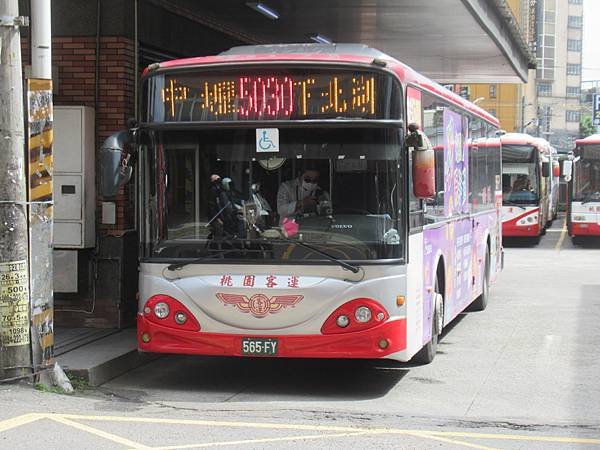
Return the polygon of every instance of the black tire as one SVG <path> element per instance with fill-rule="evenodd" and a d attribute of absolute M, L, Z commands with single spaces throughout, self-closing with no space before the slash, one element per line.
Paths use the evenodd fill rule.
<path fill-rule="evenodd" d="M 483 281 L 482 285 L 483 287 L 482 294 L 475 299 L 471 304 L 469 308 L 470 311 L 481 311 L 485 310 L 488 304 L 489 298 L 490 276 L 490 257 L 489 246 L 486 251 L 484 271 L 483 274 Z"/>
<path fill-rule="evenodd" d="M 443 325 L 443 315 L 444 305 L 443 307 L 443 300 L 441 306 L 441 312 L 436 308 L 435 301 L 433 306 L 434 312 L 432 319 L 432 339 L 426 344 L 423 347 L 419 352 L 414 355 L 411 361 L 420 364 L 428 364 L 432 362 L 436 355 L 438 347 L 439 335 L 438 330 L 436 325 L 441 318 Z M 440 291 L 440 283 L 436 277 L 435 288 L 435 293 L 441 294 L 443 299 L 443 295 Z"/>

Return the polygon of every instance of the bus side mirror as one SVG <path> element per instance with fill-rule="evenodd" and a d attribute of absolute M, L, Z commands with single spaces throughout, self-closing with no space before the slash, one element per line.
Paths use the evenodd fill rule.
<path fill-rule="evenodd" d="M 556 178 L 560 177 L 560 173 L 561 173 L 560 169 L 560 165 L 558 161 L 553 161 L 552 172 L 553 177 Z"/>
<path fill-rule="evenodd" d="M 548 162 L 542 162 L 542 175 L 545 179 L 546 178 L 550 177 L 550 163 Z"/>
<path fill-rule="evenodd" d="M 572 164 L 573 164 L 571 160 L 563 160 L 562 174 L 566 182 L 570 182 L 572 175 Z"/>
<path fill-rule="evenodd" d="M 131 131 L 120 131 L 107 138 L 100 149 L 100 177 L 101 181 L 100 185 L 101 191 L 101 195 L 105 197 L 111 197 L 117 195 L 119 188 L 130 180 L 133 170 L 131 163 L 131 159 L 132 153 L 127 149 L 133 141 Z"/>
<path fill-rule="evenodd" d="M 412 153 L 413 190 L 415 197 L 423 199 L 436 196 L 435 183 L 435 164 L 434 151 L 429 140 L 425 134 L 418 130 L 418 125 L 414 124 L 409 124 L 409 133 L 406 139 L 407 147 Z"/>

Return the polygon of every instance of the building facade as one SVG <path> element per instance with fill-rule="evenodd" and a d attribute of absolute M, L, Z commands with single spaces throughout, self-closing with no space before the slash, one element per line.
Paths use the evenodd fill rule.
<path fill-rule="evenodd" d="M 537 9 L 537 60 L 536 89 L 538 100 L 539 133 L 563 153 L 573 148 L 574 140 L 579 136 L 579 127 L 582 115 L 581 92 L 583 20 L 583 0 L 538 0 Z"/>
<path fill-rule="evenodd" d="M 535 91 L 535 70 L 529 70 L 529 80 L 527 84 L 472 84 L 464 86 L 460 86 L 458 90 L 468 94 L 468 98 L 500 119 L 501 128 L 507 132 L 520 132 L 524 131 L 531 132 L 532 126 L 536 121 L 537 105 Z M 518 26 L 532 51 L 535 49 L 535 21 L 536 17 L 535 10 L 536 0 L 507 0 L 507 5 Z"/>

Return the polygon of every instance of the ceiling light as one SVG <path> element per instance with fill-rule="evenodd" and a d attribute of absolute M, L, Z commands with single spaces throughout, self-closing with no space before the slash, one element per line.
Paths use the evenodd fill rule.
<path fill-rule="evenodd" d="M 275 20 L 280 18 L 279 13 L 274 9 L 269 7 L 263 3 L 257 2 L 246 2 L 247 6 L 262 14 L 270 19 Z"/>
<path fill-rule="evenodd" d="M 324 35 L 320 34 L 312 34 L 309 38 L 315 42 L 323 44 L 332 44 L 333 42 L 330 38 Z"/>

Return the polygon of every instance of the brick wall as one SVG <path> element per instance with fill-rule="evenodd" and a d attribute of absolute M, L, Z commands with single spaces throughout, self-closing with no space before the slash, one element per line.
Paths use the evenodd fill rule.
<path fill-rule="evenodd" d="M 100 42 L 98 101 L 95 105 L 96 60 L 96 37 L 53 37 L 52 52 L 53 66 L 58 67 L 58 89 L 54 95 L 54 105 L 79 105 L 88 106 L 95 109 L 97 132 L 95 146 L 97 156 L 100 147 L 105 139 L 115 132 L 126 128 L 128 119 L 134 115 L 134 45 L 131 40 L 123 37 L 102 37 Z M 122 300 L 101 295 L 94 301 L 92 300 L 91 277 L 86 284 L 82 279 L 82 286 L 87 285 L 79 295 L 55 295 L 56 325 L 71 326 L 118 327 L 128 321 L 130 314 L 124 318 Z M 97 232 L 100 237 L 119 236 L 125 231 L 134 227 L 134 211 L 133 184 L 121 188 L 117 196 L 109 199 L 97 198 Z M 115 202 L 117 207 L 116 225 L 101 225 L 100 206 L 102 200 Z M 31 57 L 29 39 L 25 37 L 22 41 L 22 59 L 24 65 L 30 65 Z M 80 252 L 80 259 L 85 262 L 78 269 L 83 272 L 93 272 L 89 252 Z"/>
<path fill-rule="evenodd" d="M 134 115 L 134 46 L 131 40 L 121 37 L 102 37 L 100 41 L 98 106 L 94 105 L 95 91 L 96 42 L 94 37 L 54 37 L 53 42 L 53 65 L 58 67 L 59 90 L 54 99 L 55 105 L 85 105 L 96 109 L 97 125 L 96 150 L 98 150 L 106 138 L 115 132 L 126 128 L 128 119 Z M 121 189 L 116 198 L 106 199 L 117 203 L 116 225 L 101 225 L 99 213 L 97 217 L 99 235 L 120 235 L 124 230 L 134 228 L 134 207 L 133 190 L 131 185 Z M 100 202 L 102 198 L 98 198 L 97 211 L 100 211 Z"/>

